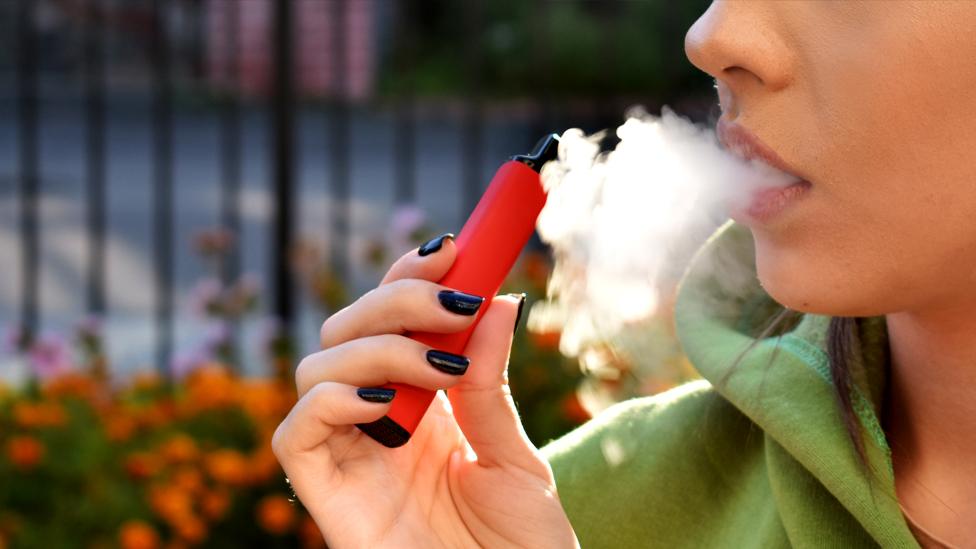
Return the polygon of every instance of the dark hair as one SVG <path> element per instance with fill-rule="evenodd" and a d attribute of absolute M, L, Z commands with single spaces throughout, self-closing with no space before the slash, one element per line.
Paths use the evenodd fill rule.
<path fill-rule="evenodd" d="M 859 335 L 857 319 L 853 317 L 831 317 L 828 327 L 827 338 L 827 352 L 829 360 L 830 375 L 833 382 L 834 392 L 847 433 L 853 444 L 862 468 L 865 472 L 870 470 L 863 439 L 863 432 L 851 400 L 852 377 L 850 361 L 859 342 Z"/>

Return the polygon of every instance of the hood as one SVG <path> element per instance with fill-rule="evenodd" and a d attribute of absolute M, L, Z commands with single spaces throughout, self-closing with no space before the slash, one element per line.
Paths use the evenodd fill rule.
<path fill-rule="evenodd" d="M 879 543 L 887 547 L 918 546 L 907 527 L 896 498 L 890 450 L 879 420 L 887 372 L 887 335 L 884 316 L 858 320 L 859 343 L 852 361 L 852 402 L 863 429 L 868 462 L 875 475 L 874 483 L 864 474 L 843 423 L 831 380 L 825 345 L 829 316 L 805 314 L 777 333 L 760 339 L 759 334 L 781 307 L 763 290 L 756 276 L 753 239 L 749 228 L 731 221 L 719 228 L 697 252 L 679 285 L 675 313 L 677 335 L 690 361 L 714 389 L 772 438 L 828 490 Z"/>

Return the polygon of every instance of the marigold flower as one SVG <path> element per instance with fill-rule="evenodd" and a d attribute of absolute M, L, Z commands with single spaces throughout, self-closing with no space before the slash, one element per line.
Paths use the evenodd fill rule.
<path fill-rule="evenodd" d="M 222 518 L 229 507 L 230 503 L 230 497 L 226 491 L 222 490 L 210 491 L 204 493 L 200 500 L 200 507 L 202 512 L 208 519 L 216 521 Z"/>
<path fill-rule="evenodd" d="M 232 486 L 242 486 L 248 483 L 249 477 L 249 464 L 247 459 L 240 452 L 228 449 L 216 451 L 206 456 L 205 461 L 205 466 L 208 473 L 215 481 Z"/>
<path fill-rule="evenodd" d="M 129 439 L 134 432 L 137 426 L 136 421 L 124 412 L 122 413 L 114 413 L 105 417 L 105 432 L 108 439 L 114 442 L 121 442 Z"/>
<path fill-rule="evenodd" d="M 195 469 L 188 467 L 182 467 L 171 476 L 171 481 L 174 486 L 190 494 L 198 494 L 203 490 L 204 486 L 203 478 L 201 472 Z"/>
<path fill-rule="evenodd" d="M 197 517 L 188 514 L 179 517 L 173 522 L 172 526 L 178 536 L 183 539 L 192 544 L 197 544 L 205 539 L 207 532 L 207 528 L 205 523 Z"/>
<path fill-rule="evenodd" d="M 135 480 L 143 480 L 151 477 L 157 473 L 161 467 L 158 457 L 153 454 L 146 452 L 134 452 L 127 457 L 124 462 L 124 468 L 127 474 Z"/>
<path fill-rule="evenodd" d="M 152 526 L 141 520 L 129 520 L 122 525 L 119 531 L 119 544 L 122 549 L 156 549 L 159 545 L 159 537 L 156 531 Z"/>
<path fill-rule="evenodd" d="M 67 416 L 62 406 L 57 402 L 27 402 L 23 401 L 15 404 L 13 411 L 14 422 L 19 426 L 28 429 L 42 427 L 57 427 L 64 426 L 67 422 Z"/>
<path fill-rule="evenodd" d="M 7 455 L 11 463 L 16 467 L 22 470 L 26 470 L 34 468 L 42 459 L 45 453 L 45 448 L 42 443 L 32 436 L 24 435 L 12 437 L 7 444 Z"/>
<path fill-rule="evenodd" d="M 188 516 L 192 516 L 192 499 L 188 493 L 176 486 L 168 485 L 156 485 L 149 489 L 148 499 L 151 509 L 159 516 L 172 525 Z"/>
<path fill-rule="evenodd" d="M 269 495 L 262 499 L 258 504 L 256 512 L 258 522 L 263 529 L 272 534 L 279 535 L 286 533 L 290 530 L 296 518 L 296 514 L 294 506 L 290 503 L 286 497 L 281 495 Z"/>
<path fill-rule="evenodd" d="M 198 457 L 199 451 L 196 443 L 190 436 L 181 433 L 175 435 L 169 439 L 159 448 L 159 452 L 166 461 L 172 464 L 192 462 Z"/>

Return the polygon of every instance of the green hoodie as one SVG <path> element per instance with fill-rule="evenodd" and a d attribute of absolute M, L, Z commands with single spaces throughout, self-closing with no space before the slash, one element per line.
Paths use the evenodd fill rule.
<path fill-rule="evenodd" d="M 560 497 L 583 547 L 729 547 L 742 548 L 799 547 L 918 547 L 896 502 L 890 452 L 878 418 L 884 393 L 888 346 L 884 317 L 867 318 L 859 324 L 860 345 L 853 364 L 853 403 L 865 433 L 865 450 L 877 478 L 873 485 L 863 473 L 841 417 L 830 380 L 825 340 L 829 316 L 806 314 L 786 333 L 761 339 L 721 383 L 734 361 L 757 337 L 777 306 L 756 281 L 752 235 L 746 227 L 730 222 L 720 228 L 698 252 L 679 286 L 674 315 L 679 338 L 688 358 L 704 378 L 651 397 L 633 399 L 612 406 L 586 424 L 542 448 L 553 468 Z"/>

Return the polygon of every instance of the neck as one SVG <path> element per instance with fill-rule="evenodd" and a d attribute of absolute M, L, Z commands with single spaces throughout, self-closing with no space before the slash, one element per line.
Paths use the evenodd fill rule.
<path fill-rule="evenodd" d="M 963 311 L 958 314 L 939 313 L 935 314 L 897 313 L 886 316 L 891 354 L 891 365 L 888 394 L 885 400 L 885 426 L 891 446 L 899 498 L 907 510 L 925 526 L 947 532 L 962 523 L 960 519 L 976 511 L 976 463 L 972 457 L 976 452 L 976 343 L 976 317 Z"/>

